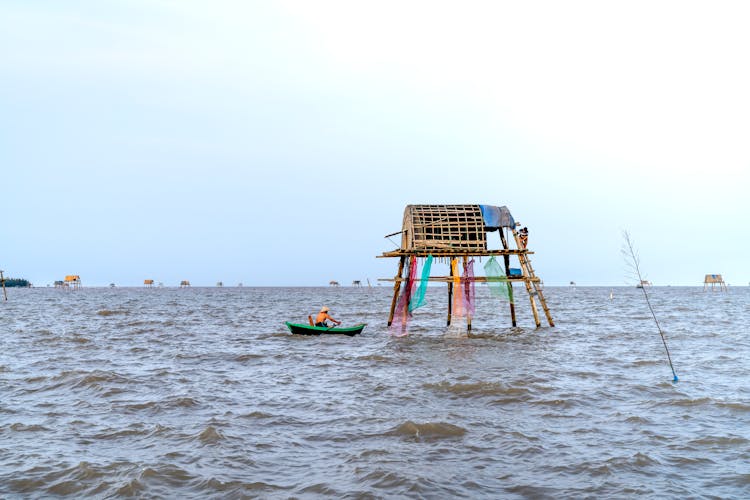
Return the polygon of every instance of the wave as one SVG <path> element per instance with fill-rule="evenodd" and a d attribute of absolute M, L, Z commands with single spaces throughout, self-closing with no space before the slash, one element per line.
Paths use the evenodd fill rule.
<path fill-rule="evenodd" d="M 266 357 L 265 355 L 257 354 L 243 354 L 236 357 L 235 361 L 239 362 L 252 361 L 250 360 L 262 359 Z"/>
<path fill-rule="evenodd" d="M 498 382 L 486 382 L 484 381 L 472 383 L 452 383 L 445 381 L 435 384 L 429 383 L 423 384 L 423 388 L 433 390 L 439 392 L 445 392 L 460 397 L 495 396 L 511 396 L 517 400 L 527 399 L 526 396 L 530 396 L 532 391 L 529 388 L 508 386 Z"/>
<path fill-rule="evenodd" d="M 252 411 L 254 412 L 240 416 L 243 418 L 263 419 L 272 418 L 274 417 L 274 415 L 267 413 L 259 411 Z"/>
<path fill-rule="evenodd" d="M 49 431 L 49 429 L 41 425 L 33 424 L 14 423 L 10 425 L 9 424 L 8 428 L 13 431 L 18 432 L 38 432 Z"/>
<path fill-rule="evenodd" d="M 224 440 L 224 435 L 214 427 L 210 425 L 197 435 L 197 439 L 204 444 L 214 444 L 223 440 Z"/>
<path fill-rule="evenodd" d="M 155 413 L 159 413 L 165 409 L 172 408 L 190 408 L 200 405 L 199 401 L 190 397 L 178 397 L 169 399 L 156 401 L 154 400 L 127 404 L 123 405 L 123 408 L 129 411 L 134 411 L 151 410 Z"/>
<path fill-rule="evenodd" d="M 429 440 L 448 438 L 458 438 L 463 436 L 468 432 L 464 428 L 449 423 L 439 422 L 416 423 L 411 421 L 406 421 L 385 434 L 385 435 L 413 438 L 420 440 L 424 439 Z"/>
<path fill-rule="evenodd" d="M 689 441 L 689 445 L 708 446 L 712 447 L 715 446 L 743 446 L 749 443 L 748 439 L 738 436 L 708 436 Z"/>
<path fill-rule="evenodd" d="M 117 315 L 125 315 L 130 314 L 130 310 L 116 310 L 102 309 L 98 311 L 95 313 L 99 316 L 107 317 Z"/>
<path fill-rule="evenodd" d="M 750 404 L 747 404 L 735 402 L 716 402 L 716 406 L 733 410 L 744 412 L 750 412 Z"/>

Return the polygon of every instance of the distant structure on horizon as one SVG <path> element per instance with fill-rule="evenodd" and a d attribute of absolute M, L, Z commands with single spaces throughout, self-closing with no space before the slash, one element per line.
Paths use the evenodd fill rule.
<path fill-rule="evenodd" d="M 340 286 L 339 282 L 334 280 L 332 280 L 329 282 L 329 286 L 336 287 Z"/>
<path fill-rule="evenodd" d="M 192 286 L 191 285 L 189 281 L 190 280 L 182 280 L 180 283 L 180 288 L 184 288 Z"/>
<path fill-rule="evenodd" d="M 144 282 L 144 286 L 149 288 L 153 287 L 154 283 L 154 280 L 152 279 L 145 279 Z"/>
<path fill-rule="evenodd" d="M 83 286 L 79 275 L 66 275 L 64 280 L 59 280 L 54 282 L 54 287 L 57 288 L 72 289 L 76 290 Z"/>
<path fill-rule="evenodd" d="M 704 280 L 704 291 L 706 291 L 709 284 L 711 285 L 711 290 L 714 291 L 716 285 L 719 285 L 719 291 L 727 291 L 727 286 L 721 274 L 706 274 Z"/>
<path fill-rule="evenodd" d="M 650 281 L 646 280 L 641 280 L 636 286 L 636 288 L 643 288 L 647 286 L 652 286 L 652 284 Z"/>
<path fill-rule="evenodd" d="M 355 280 L 352 282 L 352 286 L 357 287 L 361 287 L 362 285 L 361 281 L 359 280 Z"/>

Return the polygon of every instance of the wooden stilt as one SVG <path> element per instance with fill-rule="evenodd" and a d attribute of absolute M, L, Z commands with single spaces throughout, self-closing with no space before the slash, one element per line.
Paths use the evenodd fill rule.
<path fill-rule="evenodd" d="M 411 294 L 413 282 L 412 280 L 411 269 L 412 264 L 414 264 L 413 260 L 418 259 L 415 257 L 408 257 L 406 265 L 406 272 L 405 291 L 408 291 L 409 295 L 409 299 L 405 304 L 403 309 L 402 314 L 401 322 L 402 328 L 407 324 L 410 304 L 410 302 L 413 298 Z"/>
<path fill-rule="evenodd" d="M 399 265 L 398 270 L 394 284 L 394 293 L 390 310 L 388 322 L 387 326 L 391 326 L 393 319 L 397 300 L 401 285 L 401 280 L 402 274 L 404 267 L 405 258 L 403 255 L 399 260 Z"/>
<path fill-rule="evenodd" d="M 464 282 L 464 302 L 467 306 L 465 310 L 466 310 L 467 324 L 467 331 L 471 331 L 471 323 L 472 317 L 468 306 L 469 292 L 471 283 L 467 281 L 468 282 Z M 466 269 L 468 265 L 468 257 L 465 255 L 463 258 L 464 265 L 464 269 Z"/>
<path fill-rule="evenodd" d="M 451 279 L 448 284 L 448 305 L 447 322 L 447 326 L 450 326 L 451 322 L 452 308 L 453 283 L 453 275 L 454 277 L 453 271 L 452 258 L 449 262 L 450 272 L 450 277 Z"/>
<path fill-rule="evenodd" d="M 513 327 L 516 327 L 517 325 L 513 295 L 513 290 L 512 283 L 508 282 L 507 283 L 510 301 L 509 302 L 511 318 Z M 505 267 L 506 277 L 510 277 L 510 255 L 503 255 Z M 502 245 L 505 250 L 509 249 L 505 235 L 502 228 L 499 231 Z"/>

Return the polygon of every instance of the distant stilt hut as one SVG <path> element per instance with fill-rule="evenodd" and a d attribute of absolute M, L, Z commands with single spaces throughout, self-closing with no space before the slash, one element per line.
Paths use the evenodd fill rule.
<path fill-rule="evenodd" d="M 336 287 L 340 286 L 339 282 L 334 280 L 332 280 L 329 282 L 329 286 Z"/>
<path fill-rule="evenodd" d="M 144 286 L 149 288 L 153 287 L 154 283 L 154 280 L 152 279 L 145 279 L 144 282 Z"/>
<path fill-rule="evenodd" d="M 704 291 L 706 291 L 709 284 L 711 285 L 711 290 L 714 291 L 716 285 L 719 285 L 719 291 L 727 291 L 727 286 L 723 279 L 721 274 L 706 274 L 704 280 Z"/>
<path fill-rule="evenodd" d="M 69 287 L 75 290 L 79 289 L 82 286 L 80 276 L 78 275 L 66 275 L 64 279 L 64 283 Z"/>
<path fill-rule="evenodd" d="M 182 280 L 180 283 L 180 288 L 190 287 L 191 286 L 189 281 L 187 280 Z"/>
<path fill-rule="evenodd" d="M 527 234 L 516 230 L 516 224 L 507 207 L 500 207 L 485 205 L 407 205 L 404 212 L 402 230 L 385 237 L 401 234 L 401 245 L 399 249 L 383 253 L 380 257 L 391 257 L 399 259 L 398 271 L 394 279 L 385 281 L 394 281 L 394 292 L 388 320 L 388 327 L 393 323 L 398 296 L 403 284 L 405 291 L 411 289 L 415 281 L 428 281 L 448 283 L 448 309 L 447 324 L 450 325 L 454 291 L 462 294 L 461 283 L 491 282 L 498 286 L 507 286 L 508 296 L 512 297 L 513 283 L 522 283 L 528 292 L 531 308 L 536 326 L 540 328 L 541 322 L 536 299 L 541 305 L 549 325 L 555 326 L 543 294 L 540 278 L 536 277 L 529 258 L 532 253 L 526 246 Z M 459 259 L 463 260 L 465 271 L 471 257 L 496 257 L 502 257 L 504 265 L 504 276 L 474 276 L 472 272 L 461 277 L 457 272 Z M 409 270 L 413 268 L 415 259 L 431 257 L 449 261 L 451 265 L 450 275 L 437 277 L 423 274 L 422 278 L 414 278 Z M 498 231 L 502 248 L 488 249 L 487 233 Z M 512 325 L 517 327 L 515 305 L 511 298 L 510 303 L 510 313 Z M 510 257 L 517 257 L 519 268 L 510 268 Z M 467 328 L 471 331 L 471 316 L 467 314 Z M 515 248 L 511 248 L 509 241 L 511 235 L 515 243 Z M 407 314 L 408 306 L 402 314 Z M 502 272 L 500 265 L 496 268 Z"/>
<path fill-rule="evenodd" d="M 355 280 L 352 282 L 352 286 L 357 287 L 361 287 L 362 285 L 361 281 L 359 280 Z"/>

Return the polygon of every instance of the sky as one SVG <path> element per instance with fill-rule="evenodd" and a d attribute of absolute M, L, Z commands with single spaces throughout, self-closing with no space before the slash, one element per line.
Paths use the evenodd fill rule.
<path fill-rule="evenodd" d="M 195 285 L 316 286 L 393 277 L 398 262 L 375 257 L 396 247 L 383 236 L 400 230 L 406 204 L 472 203 L 508 206 L 516 220 L 529 227 L 533 266 L 546 285 L 624 285 L 631 282 L 620 250 L 626 229 L 637 247 L 644 276 L 656 285 L 701 285 L 706 273 L 720 273 L 732 285 L 750 284 L 749 246 L 750 126 L 750 4 L 743 2 L 632 1 L 628 2 L 252 1 L 0 1 L 0 270 L 43 287 L 68 274 L 79 274 L 84 285 L 139 286 L 148 278 L 172 287 L 185 279 Z"/>

